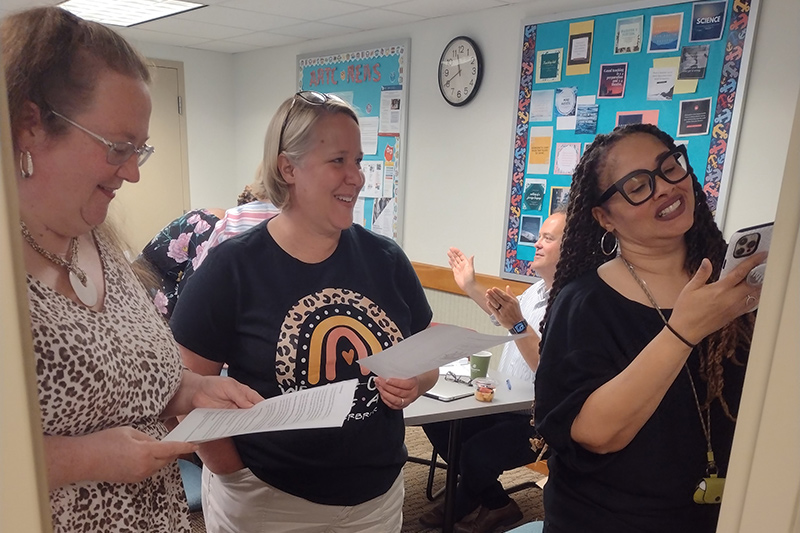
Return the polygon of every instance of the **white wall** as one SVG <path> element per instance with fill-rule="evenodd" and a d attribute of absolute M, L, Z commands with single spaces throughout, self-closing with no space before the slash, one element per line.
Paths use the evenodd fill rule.
<path fill-rule="evenodd" d="M 236 179 L 237 151 L 235 142 L 236 124 L 234 94 L 234 57 L 229 54 L 160 45 L 156 45 L 132 41 L 137 48 L 148 57 L 156 59 L 165 59 L 183 62 L 186 97 L 184 108 L 187 125 L 191 207 L 231 207 L 244 186 Z"/>
<path fill-rule="evenodd" d="M 242 185 L 249 183 L 260 157 L 266 124 L 281 101 L 295 91 L 296 55 L 409 37 L 411 46 L 404 241 L 404 248 L 412 260 L 444 266 L 447 246 L 456 245 L 476 256 L 476 270 L 497 275 L 501 268 L 506 192 L 509 167 L 522 20 L 550 16 L 556 2 L 544 2 L 540 5 L 503 7 L 474 14 L 444 18 L 350 36 L 322 39 L 298 45 L 226 56 L 167 47 L 140 46 L 148 55 L 184 61 L 186 66 L 192 200 L 193 207 L 221 205 L 229 197 L 231 206 Z M 773 219 L 787 152 L 787 142 L 800 81 L 800 64 L 791 53 L 800 49 L 800 3 L 795 0 L 765 0 L 761 6 L 724 232 L 728 235 L 740 227 Z M 462 108 L 449 107 L 440 96 L 434 76 L 443 45 L 459 33 L 471 36 L 480 44 L 487 66 L 481 90 L 473 102 Z M 563 13 L 598 5 L 593 0 L 570 0 L 556 4 Z"/>

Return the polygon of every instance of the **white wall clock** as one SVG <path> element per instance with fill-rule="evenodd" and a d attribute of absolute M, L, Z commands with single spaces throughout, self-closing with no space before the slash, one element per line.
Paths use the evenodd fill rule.
<path fill-rule="evenodd" d="M 483 73 L 483 64 L 480 51 L 476 43 L 468 37 L 460 36 L 453 39 L 446 45 L 439 61 L 438 74 L 438 84 L 442 95 L 447 103 L 454 106 L 462 106 L 468 103 L 476 96 L 480 86 Z"/>

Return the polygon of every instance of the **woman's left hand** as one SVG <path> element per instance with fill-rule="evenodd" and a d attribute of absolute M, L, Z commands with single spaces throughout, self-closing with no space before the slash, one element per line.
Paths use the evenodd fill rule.
<path fill-rule="evenodd" d="M 375 382 L 383 402 L 392 409 L 401 410 L 406 407 L 418 398 L 421 394 L 420 390 L 419 377 L 414 377 L 405 379 L 395 378 L 384 379 L 380 377 L 376 377 Z"/>
<path fill-rule="evenodd" d="M 249 387 L 229 377 L 215 376 L 198 376 L 200 380 L 192 398 L 192 408 L 216 408 L 220 409 L 235 408 L 250 408 L 264 399 L 261 395 Z"/>

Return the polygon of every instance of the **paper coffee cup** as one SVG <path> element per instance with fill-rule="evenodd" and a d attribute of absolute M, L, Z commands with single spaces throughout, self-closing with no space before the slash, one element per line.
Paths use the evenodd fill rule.
<path fill-rule="evenodd" d="M 482 377 L 486 377 L 491 359 L 492 353 L 488 351 L 482 351 L 471 355 L 469 359 L 470 365 L 470 377 L 473 379 Z"/>

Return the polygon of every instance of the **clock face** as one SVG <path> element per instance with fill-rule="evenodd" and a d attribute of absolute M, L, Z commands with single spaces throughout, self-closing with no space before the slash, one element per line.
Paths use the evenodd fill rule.
<path fill-rule="evenodd" d="M 440 59 L 438 73 L 438 81 L 441 94 L 448 103 L 455 106 L 462 106 L 472 100 L 480 87 L 483 66 L 480 52 L 475 42 L 464 36 L 454 38 L 445 48 Z"/>

